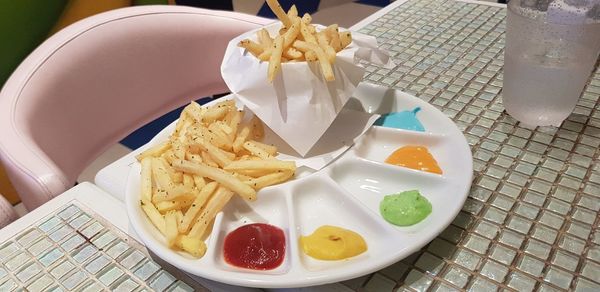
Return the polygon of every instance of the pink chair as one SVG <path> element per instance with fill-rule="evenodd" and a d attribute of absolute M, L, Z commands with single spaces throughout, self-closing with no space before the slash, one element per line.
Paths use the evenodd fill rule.
<path fill-rule="evenodd" d="M 137 128 L 169 111 L 198 98 L 229 91 L 220 75 L 220 65 L 226 46 L 230 39 L 244 32 L 266 24 L 272 20 L 237 13 L 173 6 L 143 6 L 116 10 L 91 17 L 68 27 L 50 38 L 34 51 L 18 68 L 6 83 L 0 94 L 0 159 L 27 209 L 32 210 L 73 186 L 82 170 L 101 153 Z"/>
<path fill-rule="evenodd" d="M 17 214 L 13 208 L 13 207 L 0 193 L 0 228 L 1 228 L 7 225 L 18 217 Z"/>

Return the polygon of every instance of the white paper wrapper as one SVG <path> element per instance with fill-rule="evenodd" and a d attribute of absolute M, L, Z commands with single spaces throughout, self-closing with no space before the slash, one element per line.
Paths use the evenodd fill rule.
<path fill-rule="evenodd" d="M 383 64 L 390 64 L 389 57 L 377 48 L 376 38 L 352 32 L 353 42 L 345 49 L 338 53 L 333 69 L 336 80 L 332 82 L 326 82 L 323 77 L 318 62 L 283 63 L 281 71 L 271 84 L 267 79 L 268 62 L 262 62 L 243 49 L 237 46 L 240 41 L 247 38 L 256 41 L 256 30 L 241 35 L 230 42 L 226 50 L 221 68 L 222 76 L 231 91 L 236 94 L 241 102 L 253 112 L 270 128 L 303 157 L 307 154 L 329 127 L 350 97 L 363 76 L 365 69 L 357 63 L 362 59 Z M 274 36 L 282 25 L 278 22 L 265 27 Z"/>

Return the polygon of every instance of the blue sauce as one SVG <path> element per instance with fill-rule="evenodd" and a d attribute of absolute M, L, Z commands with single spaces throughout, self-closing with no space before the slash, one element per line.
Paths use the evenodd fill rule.
<path fill-rule="evenodd" d="M 424 132 L 425 130 L 423 126 L 416 116 L 416 115 L 421 109 L 420 107 L 416 107 L 416 108 L 412 110 L 399 112 L 389 113 L 381 116 L 375 123 L 375 125 L 387 127 L 396 128 L 415 131 L 419 131 Z"/>

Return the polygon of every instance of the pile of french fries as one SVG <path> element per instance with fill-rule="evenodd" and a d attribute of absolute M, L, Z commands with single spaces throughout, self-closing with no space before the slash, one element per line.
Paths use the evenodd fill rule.
<path fill-rule="evenodd" d="M 294 176 L 296 166 L 294 162 L 274 159 L 278 152 L 277 147 L 258 142 L 264 135 L 264 129 L 260 120 L 254 116 L 245 122 L 244 112 L 238 110 L 233 100 L 226 100 L 209 107 L 202 107 L 194 102 L 185 107 L 176 125 L 175 130 L 168 140 L 144 151 L 135 157 L 141 164 L 141 207 L 151 222 L 165 237 L 170 248 L 183 250 L 195 257 L 202 257 L 206 250 L 204 239 L 211 228 L 213 220 L 235 193 L 250 201 L 256 200 L 256 192 L 264 187 L 286 181 Z"/>
<path fill-rule="evenodd" d="M 335 61 L 336 54 L 352 42 L 350 31 L 340 32 L 337 24 L 331 25 L 317 33 L 315 26 L 311 24 L 312 18 L 308 13 L 299 18 L 296 6 L 292 6 L 287 13 L 283 9 L 277 0 L 266 0 L 268 5 L 283 25 L 277 36 L 271 37 L 266 29 L 262 29 L 257 32 L 258 43 L 246 38 L 237 45 L 244 48 L 260 60 L 269 62 L 268 71 L 268 79 L 271 83 L 281 68 L 281 62 L 300 62 L 304 61 L 311 62 L 318 61 L 325 80 L 330 81 L 335 81 L 332 65 Z"/>

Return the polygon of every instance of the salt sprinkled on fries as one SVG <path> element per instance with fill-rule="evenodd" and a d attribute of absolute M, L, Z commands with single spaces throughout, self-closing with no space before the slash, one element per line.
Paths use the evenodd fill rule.
<path fill-rule="evenodd" d="M 249 39 L 245 39 L 239 42 L 238 46 L 245 48 L 249 52 L 260 60 L 269 62 L 268 73 L 268 79 L 271 83 L 275 76 L 280 69 L 282 62 L 311 62 L 318 61 L 326 81 L 334 81 L 335 79 L 332 68 L 337 52 L 341 51 L 352 42 L 351 32 L 339 32 L 338 25 L 334 24 L 321 31 L 317 32 L 315 26 L 311 24 L 312 18 L 309 14 L 305 14 L 300 18 L 294 4 L 286 14 L 277 0 L 266 0 L 267 4 L 282 23 L 283 25 L 279 31 L 279 35 L 272 38 L 266 30 L 262 29 L 257 32 L 258 43 Z"/>
<path fill-rule="evenodd" d="M 293 177 L 297 168 L 294 162 L 278 160 L 274 158 L 278 152 L 277 147 L 259 142 L 264 134 L 263 124 L 254 116 L 246 126 L 242 124 L 244 113 L 237 109 L 233 100 L 227 100 L 210 107 L 203 107 L 193 102 L 184 109 L 169 140 L 148 149 L 136 156 L 141 165 L 141 207 L 151 222 L 164 236 L 170 248 L 182 250 L 195 257 L 202 257 L 206 251 L 204 239 L 212 221 L 235 193 L 247 200 L 252 201 L 257 199 L 256 192 L 264 187 L 284 182 Z"/>

